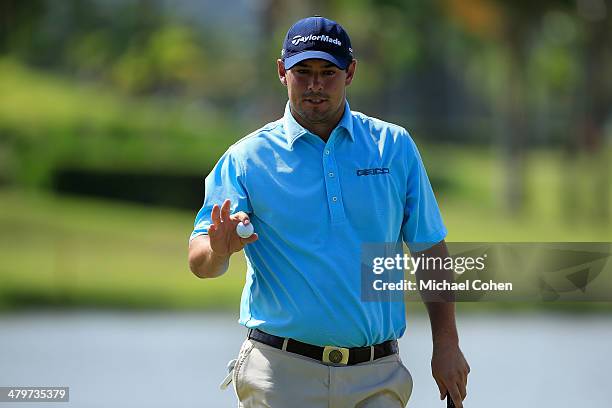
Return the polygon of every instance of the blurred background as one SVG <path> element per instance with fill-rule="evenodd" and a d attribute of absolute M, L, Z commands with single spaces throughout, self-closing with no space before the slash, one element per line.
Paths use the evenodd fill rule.
<path fill-rule="evenodd" d="M 287 28 L 299 18 L 319 13 L 340 22 L 349 32 L 358 62 L 356 78 L 347 93 L 352 109 L 405 126 L 419 146 L 449 231 L 448 241 L 612 241 L 612 4 L 606 0 L 351 0 L 241 0 L 224 2 L 185 0 L 0 0 L 0 368 L 0 385 L 69 385 L 74 406 L 234 406 L 232 391 L 218 392 L 226 361 L 236 355 L 244 333 L 236 323 L 245 267 L 242 255 L 234 255 L 230 271 L 221 279 L 199 281 L 186 268 L 187 241 L 203 197 L 203 180 L 223 152 L 237 139 L 282 115 L 287 91 L 278 81 L 275 66 Z M 468 406 L 596 406 L 608 401 L 603 370 L 612 360 L 604 342 L 612 333 L 611 304 L 489 304 L 458 304 L 463 347 L 473 368 Z M 436 406 L 436 388 L 429 374 L 430 339 L 422 307 L 410 303 L 408 333 L 402 340 L 402 356 L 416 379 L 412 406 Z"/>

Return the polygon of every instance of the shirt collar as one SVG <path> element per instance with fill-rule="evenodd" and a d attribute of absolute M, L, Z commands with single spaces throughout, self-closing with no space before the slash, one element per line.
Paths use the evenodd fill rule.
<path fill-rule="evenodd" d="M 292 147 L 296 140 L 307 133 L 309 133 L 309 131 L 300 125 L 293 116 L 290 109 L 290 102 L 288 101 L 286 105 L 283 118 L 285 134 L 290 147 Z M 345 109 L 342 117 L 336 127 L 336 129 L 341 127 L 345 129 L 349 135 L 351 141 L 354 141 L 352 115 L 348 101 L 345 100 Z"/>

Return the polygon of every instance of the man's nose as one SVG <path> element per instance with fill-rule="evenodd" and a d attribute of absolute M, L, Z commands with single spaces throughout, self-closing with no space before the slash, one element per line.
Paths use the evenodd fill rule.
<path fill-rule="evenodd" d="M 317 73 L 313 73 L 310 78 L 309 89 L 309 90 L 314 91 L 318 91 L 322 90 L 322 83 L 320 75 Z"/>

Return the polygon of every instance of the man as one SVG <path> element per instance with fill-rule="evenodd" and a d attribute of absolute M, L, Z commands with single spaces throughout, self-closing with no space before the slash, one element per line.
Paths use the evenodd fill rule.
<path fill-rule="evenodd" d="M 360 255 L 364 242 L 403 242 L 428 256 L 446 256 L 445 229 L 427 176 L 414 142 L 403 128 L 351 111 L 346 100 L 346 88 L 354 79 L 356 64 L 348 35 L 339 23 L 317 16 L 298 21 L 289 29 L 277 67 L 280 82 L 287 87 L 289 100 L 283 117 L 250 134 L 229 148 L 206 179 L 204 205 L 197 215 L 190 241 L 189 262 L 192 272 L 202 278 L 218 277 L 226 271 L 231 254 L 244 249 L 247 260 L 247 274 L 241 302 L 239 322 L 250 329 L 234 366 L 232 379 L 241 407 L 405 407 L 412 390 L 412 378 L 400 360 L 396 341 L 405 331 L 405 306 L 403 302 L 364 302 L 360 297 Z M 449 394 L 459 408 L 465 398 L 468 366 L 459 348 L 452 303 L 428 303 L 433 337 L 432 371 L 442 398 Z M 237 223 L 252 224 L 257 232 L 246 239 L 236 234 Z"/>

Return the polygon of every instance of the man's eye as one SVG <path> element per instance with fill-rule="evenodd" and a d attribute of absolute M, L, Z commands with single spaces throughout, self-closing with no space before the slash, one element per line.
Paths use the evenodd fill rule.
<path fill-rule="evenodd" d="M 323 74 L 327 76 L 331 76 L 335 74 L 335 71 L 331 70 L 327 70 L 329 71 L 324 71 Z"/>
<path fill-rule="evenodd" d="M 297 73 L 302 74 L 307 74 L 308 72 L 308 70 L 304 69 L 299 69 L 298 68 Z"/>

